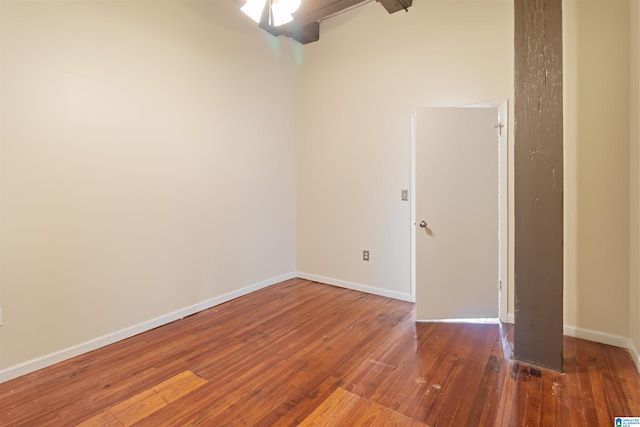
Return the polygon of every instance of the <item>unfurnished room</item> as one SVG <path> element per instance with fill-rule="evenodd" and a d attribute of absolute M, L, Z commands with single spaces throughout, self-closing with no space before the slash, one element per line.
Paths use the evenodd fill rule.
<path fill-rule="evenodd" d="M 0 426 L 622 426 L 640 424 L 640 0 L 0 0 Z"/>

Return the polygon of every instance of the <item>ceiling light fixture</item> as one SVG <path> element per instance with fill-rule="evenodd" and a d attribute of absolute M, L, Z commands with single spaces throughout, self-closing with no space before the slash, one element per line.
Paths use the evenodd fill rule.
<path fill-rule="evenodd" d="M 278 26 L 283 25 L 294 20 L 292 15 L 299 7 L 302 0 L 247 0 L 245 4 L 241 9 L 242 11 L 257 23 L 264 23 L 270 26 Z"/>

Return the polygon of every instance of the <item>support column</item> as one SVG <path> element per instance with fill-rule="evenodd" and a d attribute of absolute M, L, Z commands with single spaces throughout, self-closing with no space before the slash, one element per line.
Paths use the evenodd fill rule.
<path fill-rule="evenodd" d="M 514 0 L 515 10 L 515 215 L 515 309 L 514 354 L 517 359 L 559 371 L 563 370 L 563 103 L 562 72 L 562 0 Z"/>

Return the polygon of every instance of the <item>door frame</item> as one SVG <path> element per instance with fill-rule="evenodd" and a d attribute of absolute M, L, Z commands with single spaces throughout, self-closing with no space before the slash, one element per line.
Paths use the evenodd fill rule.
<path fill-rule="evenodd" d="M 499 143 L 498 166 L 498 180 L 499 190 L 498 199 L 499 207 L 498 211 L 499 221 L 498 230 L 499 236 L 498 253 L 498 278 L 499 318 L 501 322 L 508 323 L 509 270 L 508 265 L 508 244 L 509 240 L 508 215 L 508 194 L 509 188 L 508 173 L 509 121 L 508 100 L 501 100 L 492 102 L 454 107 L 455 108 L 497 108 L 499 115 L 499 124 L 503 125 L 498 139 Z M 416 110 L 411 115 L 410 179 L 410 257 L 411 299 L 415 304 L 416 298 L 416 196 Z M 420 108 L 430 108 L 425 106 Z"/>

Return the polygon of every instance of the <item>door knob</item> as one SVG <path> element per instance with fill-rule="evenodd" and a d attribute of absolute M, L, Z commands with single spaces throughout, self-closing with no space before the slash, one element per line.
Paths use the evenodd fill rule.
<path fill-rule="evenodd" d="M 424 221 L 420 221 L 419 225 L 421 228 L 425 228 L 425 229 L 427 228 L 427 224 L 426 221 L 422 220 Z"/>

